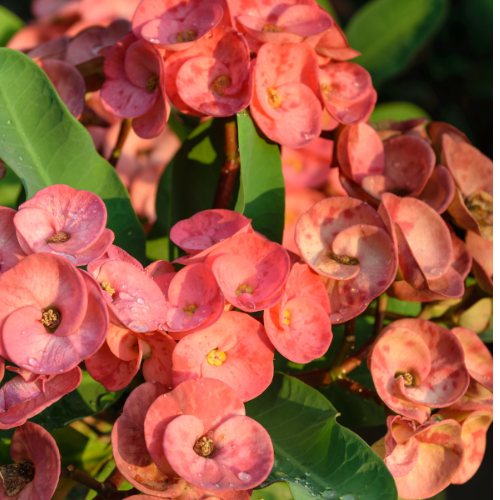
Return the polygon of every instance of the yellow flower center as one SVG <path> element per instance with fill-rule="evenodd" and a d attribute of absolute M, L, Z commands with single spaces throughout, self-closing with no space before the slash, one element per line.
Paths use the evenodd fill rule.
<path fill-rule="evenodd" d="M 262 31 L 267 32 L 283 32 L 284 30 L 284 29 L 275 25 L 271 23 L 267 23 L 262 27 Z"/>
<path fill-rule="evenodd" d="M 61 316 L 59 312 L 49 308 L 43 312 L 41 321 L 44 326 L 48 329 L 54 329 L 59 325 L 61 318 Z"/>
<path fill-rule="evenodd" d="M 244 285 L 242 285 L 239 286 L 236 292 L 237 296 L 239 296 L 244 293 L 247 293 L 252 294 L 254 290 L 253 289 L 251 286 L 242 284 Z"/>
<path fill-rule="evenodd" d="M 291 316 L 289 311 L 287 310 L 284 311 L 284 316 L 283 323 L 287 325 L 291 324 L 290 323 L 290 316 Z"/>
<path fill-rule="evenodd" d="M 211 87 L 214 92 L 220 96 L 224 96 L 224 89 L 228 88 L 231 84 L 231 80 L 230 76 L 226 75 L 220 75 L 211 83 Z"/>
<path fill-rule="evenodd" d="M 196 40 L 197 36 L 196 32 L 192 30 L 186 30 L 181 32 L 177 33 L 176 38 L 179 43 L 192 41 Z"/>
<path fill-rule="evenodd" d="M 189 305 L 188 307 L 183 309 L 186 313 L 188 316 L 193 317 L 194 313 L 198 308 L 197 306 L 193 305 Z"/>
<path fill-rule="evenodd" d="M 267 91 L 268 95 L 268 101 L 271 107 L 276 108 L 280 106 L 282 101 L 282 97 L 281 96 L 277 91 L 277 90 L 273 88 L 269 88 Z"/>
<path fill-rule="evenodd" d="M 159 78 L 157 75 L 153 75 L 147 80 L 146 87 L 147 92 L 152 93 L 158 88 L 159 84 Z"/>
<path fill-rule="evenodd" d="M 329 99 L 333 90 L 333 86 L 329 84 L 321 84 L 321 89 L 326 99 Z"/>
<path fill-rule="evenodd" d="M 225 352 L 219 351 L 217 348 L 212 350 L 207 354 L 207 360 L 209 364 L 216 366 L 220 366 L 223 364 L 227 357 Z"/>
<path fill-rule="evenodd" d="M 47 243 L 63 243 L 67 241 L 71 238 L 71 234 L 62 231 L 58 231 L 60 232 L 57 232 L 53 235 L 47 240 Z"/>
<path fill-rule="evenodd" d="M 205 457 L 209 457 L 213 453 L 214 449 L 214 441 L 204 436 L 197 440 L 193 449 L 199 456 Z"/>
<path fill-rule="evenodd" d="M 115 290 L 111 285 L 111 283 L 107 282 L 102 282 L 101 284 L 101 288 L 112 296 L 115 292 Z"/>

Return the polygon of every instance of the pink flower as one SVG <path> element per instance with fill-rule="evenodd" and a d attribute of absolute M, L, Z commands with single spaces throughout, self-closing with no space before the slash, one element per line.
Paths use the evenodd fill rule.
<path fill-rule="evenodd" d="M 273 459 L 273 449 L 269 435 L 261 425 L 245 415 L 244 407 L 236 392 L 224 383 L 215 379 L 204 378 L 197 380 L 188 380 L 180 384 L 169 393 L 157 399 L 151 406 L 146 416 L 145 427 L 146 440 L 150 454 L 160 470 L 171 469 L 185 480 L 197 487 L 214 491 L 248 490 L 261 483 L 268 475 L 272 467 Z M 224 405 L 214 405 L 212 401 L 224 401 Z M 163 463 L 159 462 L 164 453 Z"/>
<path fill-rule="evenodd" d="M 332 161 L 333 149 L 333 141 L 321 138 L 318 138 L 306 146 L 300 149 L 294 149 L 284 146 L 281 148 L 281 152 L 283 171 L 286 185 L 290 186 L 308 188 L 320 188 L 325 184 L 330 173 Z"/>
<path fill-rule="evenodd" d="M 493 294 L 493 242 L 481 237 L 472 231 L 468 231 L 466 237 L 466 244 L 472 255 L 473 260 L 472 269 L 480 287 L 487 293 L 491 295 Z"/>
<path fill-rule="evenodd" d="M 40 426 L 31 422 L 28 422 L 16 429 L 12 437 L 10 451 L 11 456 L 15 464 L 3 465 L 0 469 L 3 480 L 3 489 L 0 493 L 0 498 L 12 498 L 16 500 L 50 500 L 57 486 L 61 467 L 59 450 L 53 437 L 44 429 Z M 8 476 L 12 481 L 5 481 Z M 25 484 L 21 484 L 24 478 Z"/>
<path fill-rule="evenodd" d="M 133 118 L 132 127 L 139 137 L 149 139 L 159 135 L 164 129 L 170 113 L 170 104 L 165 92 L 165 79 L 163 58 L 156 48 L 143 40 L 138 40 L 131 32 L 118 42 L 108 51 L 104 64 L 104 72 L 106 80 L 101 90 L 100 96 L 104 109 L 116 116 L 123 118 Z"/>
<path fill-rule="evenodd" d="M 252 115 L 258 125 L 271 140 L 288 147 L 297 148 L 305 146 L 320 136 L 323 120 L 321 98 L 319 91 L 318 70 L 317 58 L 311 46 L 307 44 L 286 44 L 266 43 L 260 49 L 256 59 L 255 67 L 254 92 L 250 106 Z"/>
<path fill-rule="evenodd" d="M 230 210 L 214 209 L 201 211 L 188 219 L 177 222 L 172 228 L 170 232 L 170 238 L 175 244 L 191 255 L 195 255 L 232 236 L 242 230 L 246 230 L 252 221 L 241 214 Z"/>
<path fill-rule="evenodd" d="M 134 14 L 133 21 L 133 29 L 135 36 L 142 38 L 150 43 L 172 51 L 183 51 L 191 47 L 199 40 L 210 33 L 225 17 L 227 21 L 226 3 L 222 0 L 190 0 L 186 1 L 176 0 L 142 0 Z"/>
<path fill-rule="evenodd" d="M 432 322 L 412 318 L 395 321 L 383 330 L 372 350 L 369 360 L 369 365 L 377 393 L 388 407 L 406 417 L 412 418 L 422 423 L 430 416 L 431 408 L 441 408 L 449 406 L 459 400 L 465 392 L 469 383 L 469 377 L 464 356 L 464 350 L 456 336 L 448 330 Z"/>
<path fill-rule="evenodd" d="M 430 207 L 426 203 L 411 197 L 401 198 L 389 193 L 384 193 L 378 212 L 386 223 L 388 229 L 392 231 L 394 240 L 398 244 L 399 258 L 399 265 L 405 281 L 419 293 L 415 293 L 413 298 L 404 299 L 417 301 L 436 300 L 447 298 L 460 298 L 464 292 L 464 285 L 463 278 L 453 265 L 455 259 L 453 242 L 450 233 L 443 219 Z"/>
<path fill-rule="evenodd" d="M 326 11 L 319 7 L 314 0 L 272 0 L 268 1 L 260 0 L 249 1 L 241 0 L 228 0 L 229 9 L 234 19 L 236 27 L 241 31 L 245 32 L 253 51 L 257 52 L 260 45 L 270 42 L 281 44 L 290 43 L 299 43 L 305 40 L 310 40 L 312 44 L 320 38 L 323 33 L 332 28 L 334 23 L 331 17 Z"/>
<path fill-rule="evenodd" d="M 233 115 L 244 109 L 249 105 L 253 89 L 253 74 L 251 70 L 249 49 L 245 39 L 234 28 L 221 26 L 214 29 L 209 36 L 202 39 L 186 51 L 172 53 L 167 57 L 165 69 L 166 92 L 174 106 L 180 111 L 197 116 L 207 115 L 220 117 Z"/>
<path fill-rule="evenodd" d="M 4 384 L 0 389 L 0 429 L 8 429 L 22 425 L 30 418 L 38 414 L 65 395 L 77 388 L 81 381 L 82 376 L 79 366 L 69 371 L 58 375 L 37 375 L 25 370 L 17 369 L 13 370 L 19 374 Z"/>
<path fill-rule="evenodd" d="M 385 438 L 374 444 L 373 448 L 384 460 L 387 466 L 394 477 L 398 491 L 398 496 L 409 500 L 432 497 L 448 486 L 461 464 L 464 454 L 460 435 L 461 431 L 459 424 L 451 419 L 443 420 L 440 416 L 417 427 L 411 419 L 399 416 L 391 416 L 386 420 L 389 431 Z"/>
<path fill-rule="evenodd" d="M 64 257 L 73 264 L 79 266 L 85 265 L 104 254 L 114 239 L 113 231 L 106 229 L 107 212 L 103 201 L 96 195 L 88 191 L 74 189 L 65 185 L 53 185 L 39 191 L 34 197 L 22 204 L 14 218 L 17 234 L 21 247 L 27 254 L 38 253 L 49 253 Z"/>
<path fill-rule="evenodd" d="M 21 248 L 17 239 L 15 226 L 13 220 L 17 212 L 15 210 L 5 207 L 0 207 L 0 275 L 12 268 L 22 259 L 26 256 L 25 252 Z"/>
<path fill-rule="evenodd" d="M 325 354 L 331 344 L 332 336 L 330 320 L 330 302 L 321 278 L 310 270 L 307 265 L 295 263 L 292 268 L 285 287 L 285 294 L 280 302 L 264 312 L 264 323 L 266 331 L 271 341 L 281 354 L 292 361 L 298 363 L 308 363 Z"/>
<path fill-rule="evenodd" d="M 166 329 L 172 334 L 175 339 L 179 339 L 189 332 L 209 327 L 219 319 L 224 309 L 224 300 L 213 272 L 211 268 L 204 264 L 192 264 L 185 267 L 176 273 L 169 273 L 158 276 L 154 280 L 167 299 L 167 311 L 165 319 Z M 187 332 L 180 334 L 176 332 Z"/>
<path fill-rule="evenodd" d="M 367 121 L 373 110 L 377 99 L 377 94 L 372 85 L 370 74 L 363 68 L 355 63 L 347 62 L 332 62 L 319 68 L 319 80 L 323 102 L 326 109 L 335 121 L 345 124 L 354 124 Z"/>
<path fill-rule="evenodd" d="M 226 300 L 234 306 L 244 311 L 252 312 L 269 308 L 281 299 L 285 282 L 289 272 L 290 260 L 286 251 L 281 245 L 265 239 L 254 233 L 249 234 L 237 234 L 214 249 L 207 257 L 206 264 L 212 267 L 213 272 Z"/>
<path fill-rule="evenodd" d="M 330 299 L 331 309 L 330 322 L 335 323 L 346 321 L 358 315 L 365 310 L 371 300 L 385 291 L 395 278 L 397 267 L 397 256 L 393 242 L 380 217 L 373 208 L 357 199 L 343 198 L 329 198 L 318 202 L 298 219 L 296 229 L 295 240 L 301 255 L 304 260 L 314 271 L 322 276 Z"/>
<path fill-rule="evenodd" d="M 221 380 L 234 389 L 243 401 L 248 401 L 258 396 L 268 387 L 272 380 L 274 369 L 273 363 L 274 349 L 268 339 L 261 323 L 247 314 L 236 312 L 225 312 L 215 324 L 196 333 L 190 334 L 178 343 L 173 353 L 173 377 L 174 387 L 185 381 L 202 377 L 207 377 Z"/>
<path fill-rule="evenodd" d="M 73 267 L 67 260 L 55 255 L 45 254 L 35 254 L 25 258 L 13 268 L 0 276 L 0 322 L 3 357 L 33 373 L 56 374 L 69 371 L 76 366 L 84 359 L 97 351 L 104 341 L 109 320 L 106 305 L 98 285 L 90 275 Z"/>
<path fill-rule="evenodd" d="M 124 389 L 130 383 L 140 368 L 142 360 L 145 360 L 142 367 L 143 375 L 146 381 L 159 382 L 167 387 L 172 385 L 172 353 L 176 345 L 174 340 L 165 333 L 160 331 L 145 334 L 135 332 L 110 324 L 106 339 L 99 351 L 85 360 L 85 365 L 90 375 L 104 386 L 108 391 L 116 391 Z"/>
<path fill-rule="evenodd" d="M 358 57 L 361 53 L 351 48 L 350 47 L 345 35 L 335 21 L 333 21 L 333 25 L 331 29 L 325 32 L 318 41 L 315 46 L 315 51 L 322 60 L 325 65 L 330 59 L 334 61 L 346 61 L 353 58 Z"/>

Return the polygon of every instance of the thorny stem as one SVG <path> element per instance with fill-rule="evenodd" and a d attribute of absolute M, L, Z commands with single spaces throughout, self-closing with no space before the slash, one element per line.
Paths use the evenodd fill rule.
<path fill-rule="evenodd" d="M 349 353 L 354 347 L 355 339 L 355 332 L 356 318 L 353 318 L 345 323 L 344 329 L 344 333 L 341 344 L 335 356 L 330 372 L 333 380 L 335 379 L 338 374 L 338 370 L 345 360 Z"/>
<path fill-rule="evenodd" d="M 128 118 L 123 120 L 117 141 L 115 146 L 109 159 L 109 163 L 115 168 L 119 158 L 120 158 L 123 147 L 130 131 L 132 127 L 132 119 Z"/>
<path fill-rule="evenodd" d="M 240 164 L 240 160 L 238 152 L 237 133 L 236 119 L 234 117 L 225 122 L 225 162 L 221 170 L 217 189 L 213 205 L 213 209 L 227 209 L 229 206 L 235 182 L 239 172 Z"/>
<path fill-rule="evenodd" d="M 387 312 L 388 296 L 385 294 L 383 294 L 378 297 L 377 302 L 377 306 L 375 314 L 375 323 L 373 329 L 372 339 L 376 339 L 382 330 L 384 326 L 385 317 Z"/>
<path fill-rule="evenodd" d="M 370 389 L 366 388 L 357 382 L 350 379 L 339 375 L 334 383 L 352 394 L 362 398 L 362 399 L 369 400 L 375 403 L 383 408 L 387 412 L 388 409 L 384 403 L 380 398 L 376 392 Z"/>
<path fill-rule="evenodd" d="M 139 491 L 135 489 L 124 491 L 118 491 L 117 489 L 124 481 L 123 476 L 115 469 L 108 480 L 103 483 L 80 471 L 71 465 L 60 472 L 60 478 L 68 478 L 86 487 L 99 493 L 99 498 L 111 500 L 120 500 L 139 493 Z M 121 476 L 121 484 L 118 475 Z"/>

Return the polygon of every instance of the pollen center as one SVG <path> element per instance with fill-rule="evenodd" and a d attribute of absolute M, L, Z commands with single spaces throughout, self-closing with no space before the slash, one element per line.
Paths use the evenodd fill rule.
<path fill-rule="evenodd" d="M 334 261 L 340 264 L 347 265 L 359 265 L 359 261 L 357 258 L 348 256 L 349 255 L 339 255 L 332 252 L 331 257 Z"/>
<path fill-rule="evenodd" d="M 101 288 L 112 296 L 115 292 L 115 290 L 111 285 L 111 283 L 107 282 L 102 282 L 101 284 Z"/>
<path fill-rule="evenodd" d="M 289 311 L 287 310 L 284 311 L 284 316 L 283 323 L 287 325 L 291 324 L 290 323 L 290 316 L 291 316 Z"/>
<path fill-rule="evenodd" d="M 333 86 L 329 84 L 321 84 L 321 89 L 323 94 L 325 95 L 326 99 L 329 99 L 333 90 Z"/>
<path fill-rule="evenodd" d="M 3 490 L 8 497 L 12 497 L 18 495 L 27 484 L 33 481 L 35 474 L 35 468 L 33 464 L 26 462 L 18 463 L 0 466 L 0 478 L 3 484 Z"/>
<path fill-rule="evenodd" d="M 413 376 L 410 372 L 404 372 L 406 373 L 397 372 L 395 378 L 403 378 L 405 387 L 414 387 L 415 385 L 415 380 Z"/>
<path fill-rule="evenodd" d="M 202 438 L 198 439 L 194 446 L 193 450 L 201 457 L 210 457 L 214 450 L 214 444 L 213 440 L 203 436 Z"/>
<path fill-rule="evenodd" d="M 207 362 L 212 365 L 216 366 L 220 366 L 223 364 L 227 357 L 225 352 L 219 351 L 217 348 L 212 350 L 207 354 Z"/>
<path fill-rule="evenodd" d="M 240 296 L 241 294 L 246 293 L 252 294 L 254 290 L 253 289 L 251 286 L 243 284 L 244 285 L 240 285 L 236 291 L 237 296 Z"/>
<path fill-rule="evenodd" d="M 152 93 L 158 88 L 159 84 L 159 78 L 157 75 L 153 75 L 147 80 L 146 87 L 147 92 Z"/>
<path fill-rule="evenodd" d="M 262 27 L 262 31 L 265 32 L 283 32 L 284 30 L 284 29 L 271 23 L 267 23 Z"/>
<path fill-rule="evenodd" d="M 268 88 L 267 92 L 268 94 L 268 101 L 271 107 L 276 108 L 280 106 L 282 101 L 282 97 L 281 96 L 277 91 L 276 89 L 272 88 Z"/>
<path fill-rule="evenodd" d="M 226 75 L 221 75 L 214 79 L 211 84 L 211 87 L 214 92 L 220 96 L 224 96 L 224 89 L 228 88 L 231 84 L 231 80 L 230 76 Z"/>
<path fill-rule="evenodd" d="M 193 305 L 189 305 L 188 307 L 183 309 L 186 313 L 188 316 L 193 317 L 194 313 L 198 308 L 197 306 Z"/>
<path fill-rule="evenodd" d="M 195 31 L 191 30 L 186 30 L 181 32 L 177 33 L 176 38 L 179 43 L 192 41 L 196 40 L 197 35 Z"/>
<path fill-rule="evenodd" d="M 63 243 L 67 241 L 71 238 L 71 234 L 62 231 L 58 231 L 60 232 L 57 232 L 53 235 L 47 240 L 47 243 Z"/>
<path fill-rule="evenodd" d="M 41 321 L 44 326 L 49 330 L 54 329 L 60 324 L 61 316 L 59 312 L 51 308 L 48 308 L 43 312 Z"/>

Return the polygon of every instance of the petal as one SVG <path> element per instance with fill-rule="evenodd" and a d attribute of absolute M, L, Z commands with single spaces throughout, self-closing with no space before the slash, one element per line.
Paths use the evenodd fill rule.
<path fill-rule="evenodd" d="M 135 118 L 132 122 L 132 126 L 135 133 L 140 137 L 146 139 L 151 139 L 160 135 L 165 128 L 171 109 L 170 104 L 163 92 L 159 92 L 156 100 L 150 109 L 142 115 Z"/>
<path fill-rule="evenodd" d="M 172 364 L 173 366 L 172 356 L 176 343 L 170 336 L 161 331 L 157 331 L 152 334 L 145 335 L 141 335 L 142 340 L 148 344 L 151 349 L 151 356 L 144 360 L 143 367 L 143 375 L 146 381 L 159 382 L 167 387 L 173 386 L 172 377 Z"/>
<path fill-rule="evenodd" d="M 417 197 L 433 208 L 438 214 L 442 214 L 448 207 L 452 201 L 455 193 L 455 185 L 452 177 L 448 170 L 441 165 L 437 165 L 428 181 L 423 190 Z"/>
<path fill-rule="evenodd" d="M 20 260 L 26 256 L 18 241 L 16 234 L 16 229 L 14 223 L 14 216 L 18 213 L 14 210 L 6 207 L 0 207 L 0 260 L 2 263 L 0 266 L 0 274 L 4 273 L 15 266 Z"/>
<path fill-rule="evenodd" d="M 123 79 L 107 79 L 100 91 L 101 102 L 105 110 L 114 115 L 123 118 L 133 118 L 141 116 L 147 113 L 154 105 L 156 101 L 158 93 L 149 93 L 145 88 L 141 89 L 135 86 L 127 80 Z"/>

